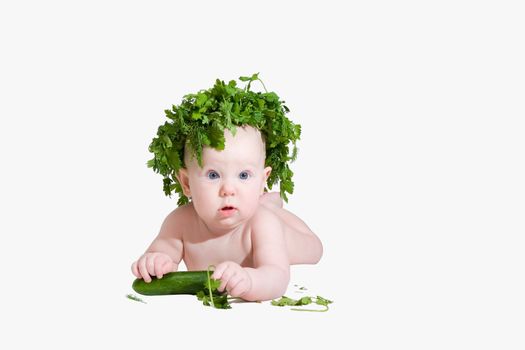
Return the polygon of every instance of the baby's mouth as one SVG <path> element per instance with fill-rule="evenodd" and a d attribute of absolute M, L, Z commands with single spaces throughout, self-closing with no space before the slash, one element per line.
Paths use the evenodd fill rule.
<path fill-rule="evenodd" d="M 236 208 L 232 206 L 225 206 L 219 210 L 224 211 L 226 211 L 235 210 Z"/>
<path fill-rule="evenodd" d="M 238 209 L 233 206 L 229 205 L 226 205 L 219 209 L 218 214 L 219 217 L 223 219 L 229 218 L 234 216 L 237 215 Z"/>
<path fill-rule="evenodd" d="M 234 215 L 237 212 L 237 208 L 236 208 L 232 206 L 223 206 L 219 211 L 219 215 L 224 218 L 230 217 Z"/>

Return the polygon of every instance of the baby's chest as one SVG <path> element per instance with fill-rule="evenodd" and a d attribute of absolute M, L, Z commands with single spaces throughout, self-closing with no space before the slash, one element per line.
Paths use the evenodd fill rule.
<path fill-rule="evenodd" d="M 239 237 L 232 237 L 229 239 L 213 239 L 201 242 L 185 242 L 184 247 L 184 262 L 189 270 L 205 270 L 210 265 L 216 265 L 225 261 L 233 261 L 245 267 L 253 267 L 251 243 L 244 235 Z"/>

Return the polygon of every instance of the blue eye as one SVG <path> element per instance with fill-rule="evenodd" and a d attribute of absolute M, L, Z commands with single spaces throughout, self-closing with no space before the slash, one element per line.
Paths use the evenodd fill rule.
<path fill-rule="evenodd" d="M 243 171 L 239 174 L 239 178 L 243 180 L 247 180 L 250 176 L 250 175 L 247 171 Z"/>
<path fill-rule="evenodd" d="M 220 177 L 218 173 L 215 171 L 212 170 L 207 173 L 207 177 L 212 180 L 218 179 Z"/>

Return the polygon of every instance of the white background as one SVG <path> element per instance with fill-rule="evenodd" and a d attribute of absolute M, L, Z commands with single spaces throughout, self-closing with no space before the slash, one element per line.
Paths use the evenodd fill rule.
<path fill-rule="evenodd" d="M 44 348 L 201 348 L 262 349 L 286 345 L 299 349 L 331 348 L 348 349 L 521 349 L 525 348 L 524 228 L 525 199 L 524 82 L 524 12 L 515 1 L 365 1 L 360 2 L 210 1 L 180 2 L 170 1 L 19 1 L 0 4 L 0 159 L 2 164 L 0 187 L 1 341 L 11 349 Z M 161 177 L 146 167 L 148 145 L 165 116 L 163 110 L 179 103 L 184 94 L 211 87 L 216 77 L 226 81 L 259 72 L 268 89 L 277 92 L 291 110 L 289 117 L 303 127 L 299 158 L 294 165 L 296 190 L 286 207 L 305 220 L 324 242 L 325 254 L 319 265 L 293 267 L 290 296 L 296 283 L 335 302 L 328 313 L 299 313 L 263 304 L 238 304 L 226 312 L 203 307 L 193 296 L 149 297 L 146 305 L 125 299 L 133 279 L 129 267 L 154 238 L 164 217 L 174 208 L 176 199 L 163 197 Z"/>

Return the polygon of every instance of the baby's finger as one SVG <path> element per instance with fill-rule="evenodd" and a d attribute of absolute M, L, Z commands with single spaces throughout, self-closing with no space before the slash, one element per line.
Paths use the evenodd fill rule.
<path fill-rule="evenodd" d="M 149 275 L 154 276 L 156 275 L 155 270 L 155 260 L 157 256 L 155 255 L 149 255 L 146 261 L 146 265 L 147 271 L 149 274 Z"/>
<path fill-rule="evenodd" d="M 164 260 L 159 257 L 157 257 L 154 267 L 155 271 L 155 276 L 157 276 L 157 278 L 162 278 L 162 277 L 164 274 L 164 265 L 169 261 L 161 261 Z"/>
<path fill-rule="evenodd" d="M 171 261 L 168 259 L 161 261 L 164 259 L 158 258 L 157 257 L 155 264 L 155 274 L 158 278 L 162 278 L 164 274 L 165 273 L 170 271 L 171 267 Z"/>
<path fill-rule="evenodd" d="M 162 273 L 163 271 L 163 275 L 164 274 L 172 272 L 176 272 L 178 269 L 178 264 L 177 264 L 172 261 L 167 261 L 163 266 Z"/>
<path fill-rule="evenodd" d="M 226 270 L 223 274 L 221 278 L 221 283 L 218 289 L 219 292 L 223 292 L 224 290 L 228 290 L 228 288 L 227 288 L 236 274 L 236 271 L 228 270 Z"/>
<path fill-rule="evenodd" d="M 142 277 L 139 272 L 137 266 L 137 261 L 136 261 L 132 264 L 131 269 L 132 273 L 135 277 L 139 278 L 143 278 Z"/>
<path fill-rule="evenodd" d="M 214 271 L 211 277 L 212 278 L 217 280 L 221 279 L 222 276 L 224 272 L 227 268 L 228 267 L 227 263 L 219 263 L 214 269 Z"/>
<path fill-rule="evenodd" d="M 230 295 L 231 293 L 231 291 L 234 290 L 237 285 L 241 282 L 241 278 L 239 274 L 235 274 L 230 278 L 226 287 L 226 291 L 227 290 Z"/>
<path fill-rule="evenodd" d="M 139 271 L 145 282 L 147 283 L 151 282 L 151 278 L 147 270 L 146 265 L 146 259 L 141 258 L 139 261 L 138 266 Z"/>

